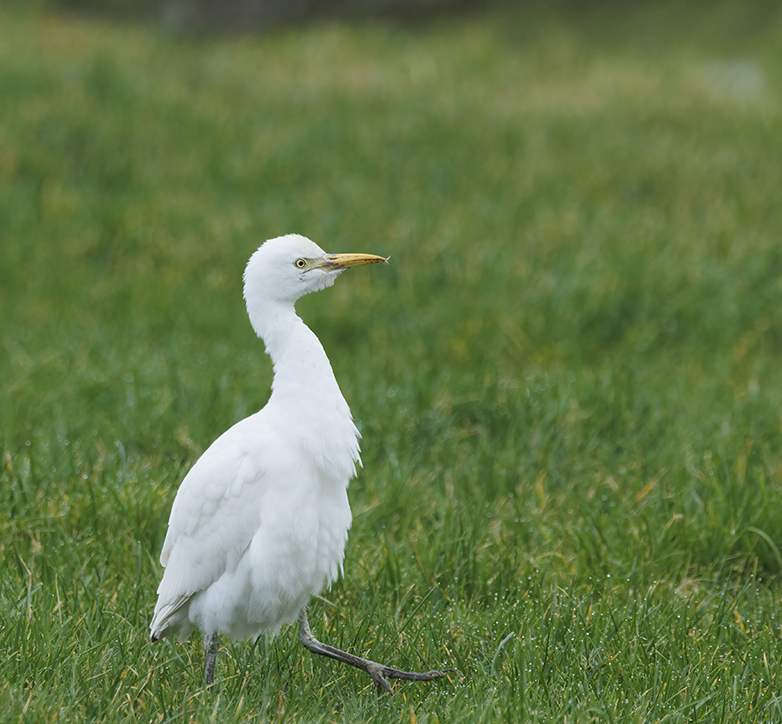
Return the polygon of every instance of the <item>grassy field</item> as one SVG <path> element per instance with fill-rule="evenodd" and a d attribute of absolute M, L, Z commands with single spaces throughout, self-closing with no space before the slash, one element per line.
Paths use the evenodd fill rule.
<path fill-rule="evenodd" d="M 598 722 L 782 722 L 782 15 L 775 3 L 680 3 L 537 6 L 409 26 L 366 22 L 284 30 L 264 37 L 183 39 L 160 28 L 125 25 L 5 6 L 0 11 L 0 444 L 0 717 L 3 721 Z M 202 642 L 150 645 L 148 633 L 168 512 L 181 477 L 218 434 L 265 403 L 272 371 L 244 313 L 240 279 L 246 259 L 264 239 L 291 231 L 307 234 L 327 250 L 391 254 L 392 265 L 346 273 L 333 290 L 302 300 L 297 309 L 322 340 L 362 431 L 364 468 L 349 490 L 355 515 L 343 580 L 312 605 L 311 620 L 321 639 L 402 667 L 453 667 L 450 681 L 397 687 L 398 695 L 378 703 L 367 676 L 304 653 L 293 632 L 224 648 L 214 691 L 204 690 Z"/>

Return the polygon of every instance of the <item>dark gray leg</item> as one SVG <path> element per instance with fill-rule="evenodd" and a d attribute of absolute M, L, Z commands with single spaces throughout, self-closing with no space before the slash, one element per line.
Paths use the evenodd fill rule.
<path fill-rule="evenodd" d="M 408 672 L 385 666 L 343 651 L 322 643 L 315 638 L 310 629 L 307 616 L 306 609 L 303 608 L 299 615 L 299 640 L 304 647 L 312 653 L 328 657 L 360 669 L 368 673 L 377 686 L 378 696 L 380 696 L 384 690 L 393 692 L 392 688 L 387 679 L 397 679 L 411 681 L 429 681 L 446 676 L 451 670 L 434 670 L 426 672 Z"/>
<path fill-rule="evenodd" d="M 214 682 L 214 675 L 219 646 L 219 636 L 217 632 L 206 635 L 204 644 L 206 654 L 205 675 L 207 686 L 211 687 Z"/>

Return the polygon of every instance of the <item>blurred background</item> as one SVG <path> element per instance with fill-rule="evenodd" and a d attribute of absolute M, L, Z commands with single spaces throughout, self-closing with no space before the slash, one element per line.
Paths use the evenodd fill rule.
<path fill-rule="evenodd" d="M 148 687 L 145 629 L 160 572 L 157 559 L 172 498 L 184 473 L 222 430 L 265 404 L 271 368 L 247 320 L 241 293 L 243 265 L 263 240 L 291 231 L 307 235 L 328 251 L 390 254 L 391 265 L 344 274 L 333 290 L 301 300 L 297 310 L 322 340 L 363 434 L 364 469 L 350 489 L 355 518 L 343 582 L 332 593 L 341 626 L 390 608 L 398 623 L 427 613 L 439 636 L 406 633 L 422 651 L 436 639 L 451 642 L 430 656 L 485 675 L 470 693 L 494 702 L 510 721 L 535 709 L 561 719 L 613 701 L 615 721 L 659 721 L 673 710 L 686 717 L 696 688 L 707 710 L 722 701 L 738 717 L 745 706 L 772 707 L 780 654 L 778 584 L 782 530 L 782 12 L 778 2 L 411 2 L 212 2 L 205 0 L 7 0 L 0 7 L 0 503 L 0 549 L 8 562 L 0 581 L 4 669 L 12 712 L 62 710 L 93 718 L 177 712 L 176 686 L 198 688 L 198 679 L 165 679 L 191 669 L 166 649 L 155 649 L 160 664 Z M 62 659 L 75 671 L 110 672 L 89 686 L 57 684 Z M 427 689 L 429 712 L 461 711 L 458 695 Z M 560 630 L 562 663 L 554 667 L 535 641 Z M 630 672 L 664 627 L 658 666 Z M 254 671 L 237 649 L 229 658 L 237 687 Z M 651 693 L 663 679 L 674 692 L 664 705 Z M 636 620 L 642 598 L 662 617 Z M 302 697 L 303 711 L 313 717 L 318 699 Z M 346 698 L 345 718 L 364 710 Z M 583 673 L 594 660 L 607 678 Z"/>
<path fill-rule="evenodd" d="M 223 2 L 219 0 L 48 0 L 50 6 L 61 9 L 104 14 L 127 18 L 138 18 L 167 23 L 182 29 L 209 31 L 263 31 L 284 23 L 304 23 L 316 21 L 373 17 L 419 19 L 467 9 L 484 10 L 500 4 L 499 0 L 492 2 L 479 2 L 473 0 L 227 0 Z"/>

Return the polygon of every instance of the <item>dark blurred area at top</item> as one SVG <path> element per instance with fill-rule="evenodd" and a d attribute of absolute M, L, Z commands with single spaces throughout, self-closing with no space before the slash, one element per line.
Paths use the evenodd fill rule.
<path fill-rule="evenodd" d="M 346 17 L 394 17 L 416 19 L 456 10 L 475 9 L 500 4 L 501 0 L 49 0 L 47 4 L 60 10 L 117 17 L 157 20 L 180 30 L 245 32 L 262 30 L 283 24 Z"/>

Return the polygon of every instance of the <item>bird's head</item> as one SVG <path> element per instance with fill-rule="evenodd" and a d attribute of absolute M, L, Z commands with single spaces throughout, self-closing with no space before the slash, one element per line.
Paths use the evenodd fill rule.
<path fill-rule="evenodd" d="M 328 254 L 308 238 L 293 233 L 266 241 L 250 258 L 244 274 L 244 295 L 251 318 L 276 303 L 292 304 L 302 296 L 329 287 L 344 270 L 350 267 L 388 261 L 383 257 L 367 254 Z"/>

